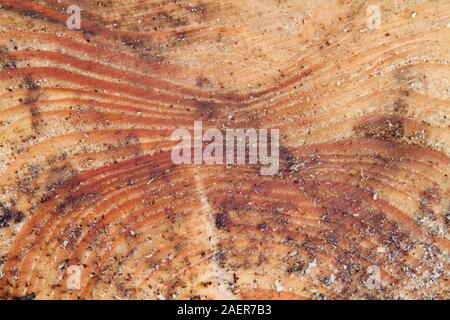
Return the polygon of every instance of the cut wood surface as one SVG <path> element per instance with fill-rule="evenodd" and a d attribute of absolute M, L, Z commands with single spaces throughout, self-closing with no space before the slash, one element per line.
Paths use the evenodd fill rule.
<path fill-rule="evenodd" d="M 392 299 L 449 299 L 450 137 L 450 2 L 445 0 L 328 1 L 298 0 L 175 0 L 43 1 L 0 0 L 0 299 L 30 298 L 45 299 Z M 280 130 L 280 167 L 277 175 L 263 177 L 256 165 L 176 165 L 171 161 L 172 131 L 182 128 L 192 129 L 195 121 L 202 121 L 204 128 L 271 128 Z M 81 29 L 68 29 L 69 5 L 81 7 Z M 370 27 L 371 5 L 377 5 L 381 14 L 379 29 Z M 74 266 L 80 271 L 80 285 L 72 287 Z"/>

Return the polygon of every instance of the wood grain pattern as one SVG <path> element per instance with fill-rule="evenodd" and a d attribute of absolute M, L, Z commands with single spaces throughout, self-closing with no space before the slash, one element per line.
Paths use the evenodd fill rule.
<path fill-rule="evenodd" d="M 34 1 L 0 0 L 0 298 L 77 299 L 342 299 L 449 299 L 449 244 L 450 66 L 450 3 L 444 0 L 426 1 L 393 0 L 379 1 L 382 17 L 381 29 L 367 29 L 367 2 L 338 0 L 170 0 Z M 276 176 L 261 176 L 256 166 L 174 166 L 170 157 L 172 130 L 191 127 L 199 119 L 209 128 L 280 128 L 280 170 Z M 82 9 L 81 30 L 68 30 L 66 8 L 73 3 Z M 81 266 L 81 289 L 67 288 L 67 268 L 72 265 Z M 379 266 L 382 278 L 382 289 L 368 289 L 368 267 Z"/>

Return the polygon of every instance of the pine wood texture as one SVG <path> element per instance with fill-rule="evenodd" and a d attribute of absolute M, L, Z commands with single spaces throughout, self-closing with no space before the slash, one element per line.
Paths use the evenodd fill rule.
<path fill-rule="evenodd" d="M 369 1 L 259 0 L 186 0 L 34 1 L 0 0 L 0 298 L 85 299 L 449 299 L 449 217 L 450 93 L 450 1 L 377 1 L 382 14 L 380 29 L 367 29 Z M 258 166 L 175 166 L 171 160 L 171 133 L 178 128 L 192 128 L 194 121 L 202 121 L 205 128 L 278 128 L 280 132 L 280 170 L 276 176 L 260 176 Z M 81 30 L 69 30 L 66 25 L 68 5 L 81 7 Z M 81 267 L 81 288 L 67 288 L 69 266 Z M 370 266 L 380 267 L 382 284 L 380 289 L 367 286 Z"/>

